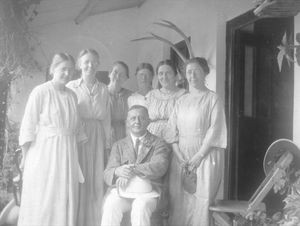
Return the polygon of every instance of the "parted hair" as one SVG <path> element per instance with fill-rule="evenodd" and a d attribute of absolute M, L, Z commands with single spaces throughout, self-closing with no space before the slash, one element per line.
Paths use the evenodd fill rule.
<path fill-rule="evenodd" d="M 60 63 L 65 62 L 71 62 L 75 67 L 75 62 L 74 57 L 67 53 L 58 53 L 53 56 L 52 61 L 49 68 L 49 74 L 52 75 L 54 70 Z"/>
<path fill-rule="evenodd" d="M 80 51 L 78 55 L 76 65 L 78 70 L 79 68 L 79 63 L 81 58 L 86 55 L 89 54 L 93 55 L 97 60 L 99 63 L 100 61 L 100 56 L 96 50 L 94 49 L 84 49 Z"/>
<path fill-rule="evenodd" d="M 148 118 L 149 118 L 149 115 L 148 110 L 145 106 L 141 105 L 139 105 L 135 104 L 137 105 L 133 105 L 129 108 L 128 112 L 132 111 L 133 110 L 144 110 L 145 111 Z"/>
<path fill-rule="evenodd" d="M 190 59 L 186 62 L 185 67 L 190 64 L 193 63 L 195 63 L 199 65 L 203 70 L 205 74 L 205 75 L 209 74 L 210 71 L 207 60 L 205 58 L 201 57 L 195 57 Z"/>
<path fill-rule="evenodd" d="M 163 60 L 159 62 L 156 68 L 156 74 L 158 74 L 159 67 L 165 65 L 167 65 L 172 68 L 173 71 L 175 76 L 176 76 L 177 72 L 176 66 L 175 65 L 171 60 L 167 59 L 168 60 Z"/>
<path fill-rule="evenodd" d="M 129 78 L 129 68 L 127 64 L 125 62 L 121 61 L 116 61 L 114 62 L 112 67 L 117 66 L 115 65 L 120 65 L 125 68 L 127 78 Z"/>
<path fill-rule="evenodd" d="M 154 71 L 153 66 L 149 63 L 141 63 L 137 66 L 135 75 L 137 75 L 138 72 L 143 69 L 148 69 L 151 73 L 153 78 L 154 74 Z"/>

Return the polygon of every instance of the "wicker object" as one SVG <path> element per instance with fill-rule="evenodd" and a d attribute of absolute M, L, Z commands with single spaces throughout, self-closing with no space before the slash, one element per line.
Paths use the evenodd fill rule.
<path fill-rule="evenodd" d="M 265 0 L 263 1 L 259 0 L 257 1 L 256 2 L 257 6 L 254 12 L 255 15 L 261 17 L 286 17 L 293 16 L 297 15 L 300 10 L 300 0 Z"/>

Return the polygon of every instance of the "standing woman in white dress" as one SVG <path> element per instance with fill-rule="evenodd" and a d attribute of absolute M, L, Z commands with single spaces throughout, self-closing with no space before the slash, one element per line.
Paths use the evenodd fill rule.
<path fill-rule="evenodd" d="M 74 72 L 74 59 L 68 54 L 61 53 L 54 56 L 50 68 L 50 73 L 52 76 L 52 80 L 45 83 L 34 88 L 30 95 L 27 103 L 20 130 L 19 143 L 22 148 L 23 157 L 22 164 L 24 166 L 22 196 L 18 224 L 20 226 L 75 226 L 78 203 L 78 190 L 79 182 L 84 182 L 78 161 L 77 148 L 77 143 L 86 139 L 84 133 L 80 133 L 80 125 L 77 107 L 77 99 L 74 93 L 65 86 L 70 80 Z"/>
<path fill-rule="evenodd" d="M 172 143 L 173 150 L 175 154 L 170 167 L 170 184 L 169 188 L 170 194 L 170 220 L 169 225 L 176 226 L 180 226 L 184 225 L 189 226 L 210 226 L 209 206 L 214 200 L 219 189 L 221 183 L 224 167 L 224 150 L 227 144 L 227 131 L 223 103 L 216 94 L 205 87 L 205 77 L 209 72 L 209 68 L 207 62 L 204 58 L 194 58 L 189 60 L 186 66 L 186 77 L 189 84 L 189 92 L 180 98 L 176 104 L 175 109 L 170 118 L 166 138 L 167 142 Z M 195 194 L 188 189 L 185 189 L 182 182 L 184 177 L 183 168 L 185 164 L 191 172 L 195 172 L 197 180 Z"/>
<path fill-rule="evenodd" d="M 92 49 L 85 49 L 80 52 L 77 61 L 77 66 L 81 73 L 81 77 L 79 79 L 69 82 L 67 86 L 75 92 L 78 100 L 79 114 L 82 120 L 85 134 L 87 135 L 88 141 L 80 146 L 79 155 L 79 160 L 83 174 L 85 179 L 85 183 L 80 185 L 79 198 L 78 225 L 91 226 L 100 225 L 101 221 L 101 214 L 102 200 L 104 193 L 103 170 L 104 172 L 105 163 L 108 156 L 111 144 L 110 141 L 111 125 L 110 115 L 109 94 L 106 85 L 98 81 L 96 77 L 96 73 L 100 63 L 99 53 Z"/>
<path fill-rule="evenodd" d="M 146 106 L 146 96 L 149 91 L 152 90 L 152 82 L 154 75 L 154 70 L 151 64 L 149 63 L 142 63 L 140 64 L 139 64 L 136 70 L 136 77 L 138 89 L 137 92 L 133 93 L 128 99 L 128 104 L 129 108 L 134 105 L 139 105 Z"/>
<path fill-rule="evenodd" d="M 169 60 L 164 60 L 160 62 L 159 61 L 156 71 L 158 78 L 159 84 L 162 88 L 152 90 L 147 94 L 146 99 L 149 115 L 151 122 L 148 127 L 148 130 L 155 135 L 161 138 L 164 138 L 165 128 L 166 128 L 169 117 L 173 110 L 177 99 L 187 91 L 184 89 L 178 88 L 176 85 L 177 75 L 177 71 L 175 65 Z"/>

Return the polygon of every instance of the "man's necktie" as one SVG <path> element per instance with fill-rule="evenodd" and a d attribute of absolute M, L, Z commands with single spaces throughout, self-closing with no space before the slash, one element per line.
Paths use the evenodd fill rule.
<path fill-rule="evenodd" d="M 135 147 L 134 148 L 137 155 L 138 153 L 140 144 L 140 140 L 141 139 L 137 138 L 135 143 Z"/>

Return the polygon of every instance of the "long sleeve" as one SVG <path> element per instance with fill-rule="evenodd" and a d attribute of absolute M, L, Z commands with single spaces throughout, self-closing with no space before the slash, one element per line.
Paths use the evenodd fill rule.
<path fill-rule="evenodd" d="M 164 139 L 165 139 L 167 143 L 173 143 L 178 142 L 178 134 L 177 123 L 177 119 L 178 105 L 180 104 L 176 103 L 175 107 L 169 118 L 167 126 L 165 129 L 164 134 Z"/>
<path fill-rule="evenodd" d="M 203 144 L 207 144 L 210 146 L 222 148 L 226 148 L 227 144 L 227 135 L 226 120 L 224 110 L 222 103 L 219 99 L 215 99 L 217 100 L 213 103 L 209 120 L 210 120 L 210 125 L 207 131 L 203 141 Z"/>
<path fill-rule="evenodd" d="M 20 129 L 19 140 L 19 145 L 21 146 L 28 142 L 34 141 L 36 136 L 36 132 L 37 126 L 39 122 L 39 117 L 41 112 L 42 102 L 42 94 L 40 91 L 39 87 L 35 87 L 29 96 L 26 106 L 21 125 Z"/>
<path fill-rule="evenodd" d="M 73 101 L 76 103 L 78 123 L 76 135 L 76 139 L 78 143 L 83 143 L 87 142 L 88 139 L 86 134 L 84 130 L 84 126 L 81 119 L 79 112 L 78 100 L 76 95 L 74 91 L 74 89 L 73 91 L 70 85 L 69 86 L 70 90 L 72 90 L 72 95 L 75 100 Z"/>
<path fill-rule="evenodd" d="M 105 134 L 105 147 L 109 149 L 112 147 L 111 134 L 111 109 L 108 91 L 107 92 L 106 104 L 107 114 L 104 120 L 103 121 L 103 126 Z"/>
<path fill-rule="evenodd" d="M 148 94 L 146 94 L 145 99 L 145 105 L 148 109 L 149 108 L 150 102 L 150 92 L 152 91 L 148 92 Z"/>
<path fill-rule="evenodd" d="M 76 138 L 78 143 L 83 143 L 87 142 L 88 139 L 85 132 L 84 131 L 84 127 L 81 120 L 80 120 L 78 124 L 78 129 Z"/>
<path fill-rule="evenodd" d="M 110 156 L 109 157 L 108 163 L 104 172 L 104 180 L 108 186 L 112 186 L 114 183 L 114 179 L 115 169 L 121 165 L 121 157 L 118 149 L 118 145 L 114 144 L 116 145 L 113 145 Z"/>

